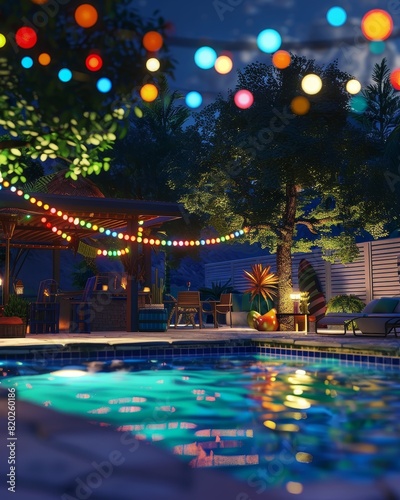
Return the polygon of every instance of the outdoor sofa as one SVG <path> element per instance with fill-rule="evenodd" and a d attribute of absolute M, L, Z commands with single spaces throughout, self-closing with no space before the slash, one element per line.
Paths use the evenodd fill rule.
<path fill-rule="evenodd" d="M 344 335 L 350 330 L 356 335 L 385 336 L 393 332 L 397 338 L 397 329 L 400 329 L 400 297 L 383 297 L 378 299 L 374 299 L 368 303 L 360 313 L 328 313 L 316 322 L 316 333 L 323 335 L 336 335 L 334 334 Z M 333 333 L 325 328 L 329 326 L 338 326 L 343 331 L 340 333 Z M 321 327 L 325 327 L 324 331 L 321 331 Z"/>

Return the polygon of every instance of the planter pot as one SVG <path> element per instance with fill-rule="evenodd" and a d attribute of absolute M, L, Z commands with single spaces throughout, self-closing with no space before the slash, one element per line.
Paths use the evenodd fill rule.
<path fill-rule="evenodd" d="M 25 323 L 21 323 L 23 324 L 0 324 L 0 338 L 22 338 L 26 337 L 26 332 L 27 328 Z"/>
<path fill-rule="evenodd" d="M 155 307 L 151 308 L 144 308 L 139 310 L 139 331 L 165 332 L 167 329 L 167 310 L 164 308 Z"/>

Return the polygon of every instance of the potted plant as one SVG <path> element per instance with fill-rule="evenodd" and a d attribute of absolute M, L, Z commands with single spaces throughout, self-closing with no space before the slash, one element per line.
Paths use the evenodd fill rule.
<path fill-rule="evenodd" d="M 339 312 L 348 313 L 358 313 L 362 311 L 365 306 L 365 304 L 360 298 L 355 295 L 351 295 L 341 294 L 333 297 L 328 301 L 327 306 L 326 313 L 341 313 Z"/>
<path fill-rule="evenodd" d="M 4 306 L 3 315 L 0 319 L 0 337 L 4 338 L 9 337 L 25 337 L 26 335 L 27 324 L 29 312 L 29 303 L 26 299 L 16 294 L 11 294 L 9 297 L 8 303 Z"/>
<path fill-rule="evenodd" d="M 309 312 L 308 308 L 310 304 L 309 299 L 310 301 L 310 296 L 309 292 L 305 291 L 301 292 L 300 293 L 299 310 L 301 314 L 308 314 Z"/>
<path fill-rule="evenodd" d="M 231 280 L 230 278 L 224 283 L 220 282 L 212 282 L 210 287 L 200 287 L 199 289 L 202 301 L 221 301 L 221 294 L 233 293 L 235 289 L 231 285 Z M 226 322 L 226 313 L 217 313 L 219 318 L 218 321 L 222 322 Z M 207 314 L 207 322 L 211 322 L 210 318 L 212 318 L 212 314 Z M 205 309 L 204 312 L 208 313 L 208 309 Z"/>
<path fill-rule="evenodd" d="M 199 290 L 201 294 L 203 300 L 214 300 L 219 301 L 222 293 L 232 293 L 234 290 L 231 284 L 231 280 L 230 278 L 224 283 L 220 282 L 212 282 L 211 287 L 200 287 Z"/>
<path fill-rule="evenodd" d="M 275 309 L 271 309 L 270 306 L 269 301 L 273 301 L 273 297 L 276 296 L 277 292 L 278 277 L 274 273 L 270 272 L 270 266 L 263 267 L 262 264 L 253 264 L 251 271 L 244 270 L 244 277 L 249 282 L 249 288 L 243 293 L 250 293 L 251 307 L 253 307 L 254 300 L 258 299 L 258 310 L 251 310 L 248 315 L 248 323 L 252 328 L 253 326 L 257 329 L 268 330 L 274 330 L 277 328 L 276 313 Z M 262 298 L 267 306 L 267 312 L 263 317 L 261 314 L 261 300 Z M 264 321 L 261 319 L 265 317 Z"/>
<path fill-rule="evenodd" d="M 362 311 L 365 306 L 365 304 L 360 298 L 355 295 L 340 294 L 333 297 L 329 300 L 327 304 L 326 313 L 358 313 Z M 353 321 L 350 327 L 357 328 L 357 324 Z M 328 330 L 332 327 L 328 324 Z"/>

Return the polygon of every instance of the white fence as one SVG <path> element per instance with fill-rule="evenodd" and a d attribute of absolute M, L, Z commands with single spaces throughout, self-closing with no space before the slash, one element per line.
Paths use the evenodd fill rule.
<path fill-rule="evenodd" d="M 327 301 L 331 297 L 338 294 L 355 294 L 366 302 L 378 297 L 400 295 L 399 267 L 400 257 L 400 238 L 389 238 L 381 240 L 367 242 L 358 244 L 360 254 L 354 262 L 345 265 L 338 263 L 330 264 L 322 259 L 320 250 L 316 249 L 311 253 L 297 253 L 293 255 L 292 266 L 292 273 L 293 289 L 298 287 L 298 266 L 301 259 L 305 258 L 311 263 L 317 274 Z M 205 264 L 205 286 L 210 287 L 213 282 L 224 282 L 230 279 L 235 290 L 243 291 L 248 287 L 242 271 L 251 269 L 252 264 L 257 263 L 271 266 L 271 271 L 276 273 L 276 255 L 266 255 L 242 259 Z"/>

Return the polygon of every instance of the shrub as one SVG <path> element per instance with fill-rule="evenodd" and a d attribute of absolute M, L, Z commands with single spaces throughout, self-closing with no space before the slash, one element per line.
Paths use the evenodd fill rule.
<path fill-rule="evenodd" d="M 365 303 L 361 299 L 355 295 L 349 295 L 343 294 L 332 297 L 328 302 L 327 306 L 326 313 L 338 313 L 342 312 L 347 313 L 360 313 L 365 306 Z"/>
<path fill-rule="evenodd" d="M 4 310 L 3 315 L 9 317 L 19 317 L 25 320 L 27 319 L 29 311 L 29 302 L 25 299 L 15 294 L 11 294 L 9 297 L 8 303 L 4 306 Z"/>

